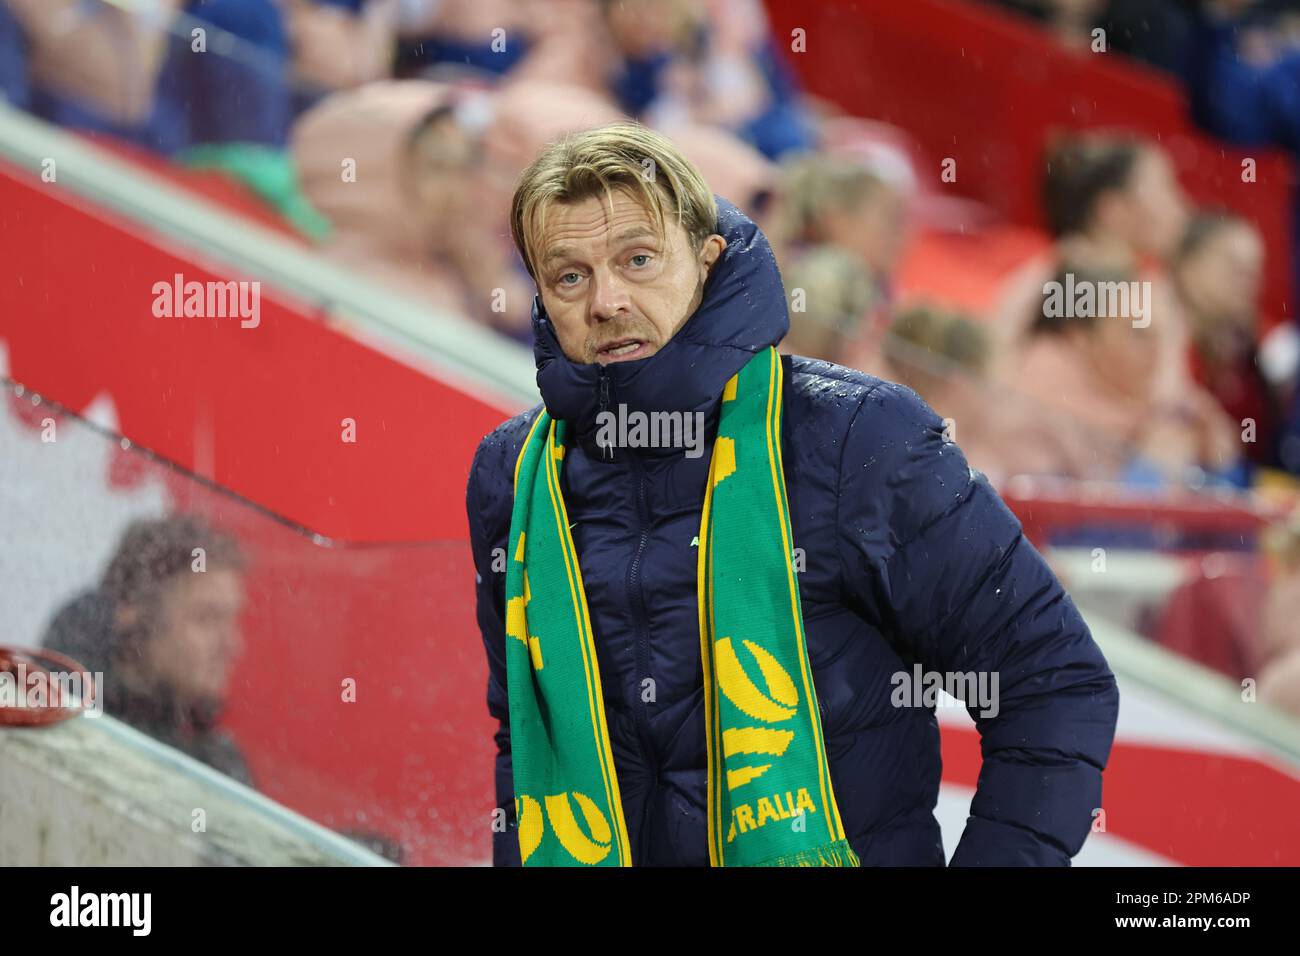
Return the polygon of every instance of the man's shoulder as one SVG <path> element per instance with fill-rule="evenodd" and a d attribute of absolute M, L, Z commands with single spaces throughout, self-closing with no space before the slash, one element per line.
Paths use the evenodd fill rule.
<path fill-rule="evenodd" d="M 837 510 L 843 521 L 841 530 L 852 535 L 881 522 L 889 526 L 891 540 L 911 540 L 930 522 L 971 498 L 975 484 L 983 479 L 971 469 L 946 422 L 910 387 L 830 363 L 791 355 L 790 400 L 783 430 L 791 446 L 793 470 L 838 475 Z"/>
<path fill-rule="evenodd" d="M 789 358 L 790 378 L 787 423 L 797 427 L 826 428 L 844 433 L 856 421 L 862 421 L 873 434 L 890 437 L 934 426 L 940 419 L 915 391 L 904 385 L 828 361 L 791 354 Z"/>
<path fill-rule="evenodd" d="M 506 420 L 481 439 L 472 460 L 466 491 L 466 503 L 470 518 L 472 534 L 477 523 L 489 535 L 498 535 L 502 532 L 501 525 L 508 522 L 513 496 L 513 480 L 516 461 L 532 426 L 544 409 L 544 404 L 539 404 Z"/>
<path fill-rule="evenodd" d="M 533 424 L 545 407 L 541 402 L 532 407 L 504 421 L 481 439 L 475 453 L 471 470 L 471 480 L 482 480 L 481 471 L 495 472 L 508 465 L 512 477 L 515 462 Z"/>
<path fill-rule="evenodd" d="M 885 380 L 865 372 L 828 361 L 795 354 L 787 356 L 790 368 L 791 386 L 797 393 L 816 397 L 837 386 L 841 392 L 846 388 L 854 391 L 859 397 L 881 386 L 891 384 Z"/>

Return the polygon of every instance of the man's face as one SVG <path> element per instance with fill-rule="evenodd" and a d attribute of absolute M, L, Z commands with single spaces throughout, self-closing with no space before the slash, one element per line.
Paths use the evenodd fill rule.
<path fill-rule="evenodd" d="M 698 308 L 707 275 L 726 245 L 722 235 L 709 235 L 699 250 L 692 250 L 686 231 L 671 217 L 666 223 L 667 244 L 661 244 L 648 211 L 625 190 L 615 190 L 612 205 L 602 195 L 571 204 L 554 204 L 548 211 L 546 228 L 538 249 L 538 290 L 565 355 L 574 362 L 608 364 L 645 358 L 660 350 Z"/>

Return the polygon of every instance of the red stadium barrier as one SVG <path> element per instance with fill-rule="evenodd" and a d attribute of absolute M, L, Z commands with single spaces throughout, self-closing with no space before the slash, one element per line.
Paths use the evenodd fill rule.
<path fill-rule="evenodd" d="M 351 542 L 464 540 L 467 535 L 463 501 L 470 460 L 479 439 L 505 417 L 502 410 L 340 335 L 301 304 L 268 287 L 262 288 L 260 326 L 241 329 L 239 319 L 157 318 L 152 314 L 153 285 L 177 275 L 201 282 L 242 278 L 200 261 L 59 189 L 0 164 L 0 255 L 13 282 L 0 283 L 0 336 L 7 340 L 12 377 L 77 411 L 105 392 L 116 404 L 122 432 L 134 441 L 316 533 Z M 357 422 L 357 442 L 341 442 L 342 420 Z"/>
<path fill-rule="evenodd" d="M 1253 551 L 1258 531 L 1284 514 L 1283 510 L 1242 498 L 1220 499 L 1192 492 L 1162 491 L 1159 498 L 1109 485 L 1093 486 L 1051 479 L 1015 479 L 999 490 L 1003 499 L 1020 520 L 1026 536 L 1042 547 L 1065 534 L 1088 529 L 1144 529 L 1156 545 L 1163 541 L 1169 550 L 1225 548 Z"/>

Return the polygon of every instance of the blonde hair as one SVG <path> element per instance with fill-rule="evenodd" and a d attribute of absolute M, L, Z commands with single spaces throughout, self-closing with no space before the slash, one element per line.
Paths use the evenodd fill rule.
<path fill-rule="evenodd" d="M 879 297 L 878 288 L 858 259 L 845 251 L 831 246 L 819 246 L 799 256 L 785 274 L 787 291 L 792 297 L 797 290 L 803 290 L 802 310 L 790 310 L 791 327 L 785 342 L 790 351 L 810 357 L 838 361 L 844 344 L 856 334 L 864 319 Z"/>
<path fill-rule="evenodd" d="M 829 210 L 854 210 L 887 184 L 883 180 L 854 160 L 834 155 L 808 154 L 794 157 L 783 164 L 781 172 L 781 189 L 777 192 L 783 198 L 776 217 L 782 238 L 791 242 L 819 243 L 825 241 L 823 218 Z"/>
<path fill-rule="evenodd" d="M 714 195 L 700 173 L 666 137 L 634 121 L 621 121 L 569 135 L 548 146 L 522 173 L 513 196 L 510 219 L 512 238 L 528 271 L 537 281 L 536 256 L 549 209 L 554 203 L 569 204 L 602 195 L 612 204 L 614 189 L 626 190 L 646 208 L 662 241 L 666 241 L 666 220 L 671 214 L 684 229 L 696 251 L 717 228 L 718 211 Z"/>

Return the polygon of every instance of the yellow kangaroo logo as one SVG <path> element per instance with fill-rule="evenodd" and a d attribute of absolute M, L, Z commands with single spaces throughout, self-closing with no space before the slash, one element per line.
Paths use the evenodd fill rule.
<path fill-rule="evenodd" d="M 767 691 L 760 690 L 745 671 L 730 638 L 722 638 L 715 642 L 715 655 L 719 684 L 723 692 L 736 707 L 748 716 L 766 723 L 779 723 L 795 716 L 799 699 L 795 683 L 776 659 L 761 646 L 747 639 L 742 642 L 757 662 L 762 673 Z"/>
<path fill-rule="evenodd" d="M 784 722 L 796 715 L 799 698 L 796 686 L 790 676 L 775 658 L 761 646 L 749 640 L 741 641 L 757 662 L 763 677 L 767 692 L 760 690 L 745 670 L 729 637 L 715 641 L 715 656 L 719 686 L 726 697 L 740 711 L 750 717 L 770 724 Z M 785 752 L 794 736 L 794 732 L 760 727 L 723 729 L 723 750 L 725 759 L 740 754 L 763 754 L 779 756 Z M 733 790 L 763 775 L 772 763 L 731 768 L 727 769 L 727 787 Z"/>
<path fill-rule="evenodd" d="M 585 833 L 576 820 L 568 794 L 564 793 L 545 797 L 547 815 L 553 829 L 562 846 L 579 862 L 590 865 L 600 863 L 612 850 L 612 831 L 609 823 L 600 809 L 589 797 L 579 791 L 572 791 L 572 796 L 582 811 L 590 837 Z"/>
<path fill-rule="evenodd" d="M 611 826 L 600 808 L 586 795 L 577 791 L 544 796 L 546 813 L 543 818 L 542 808 L 536 799 L 525 794 L 516 797 L 521 863 L 525 863 L 541 844 L 548 819 L 555 835 L 565 850 L 581 863 L 591 865 L 599 864 L 610 852 L 613 846 Z M 586 825 L 586 833 L 578 822 L 569 799 L 570 795 L 578 803 Z"/>

